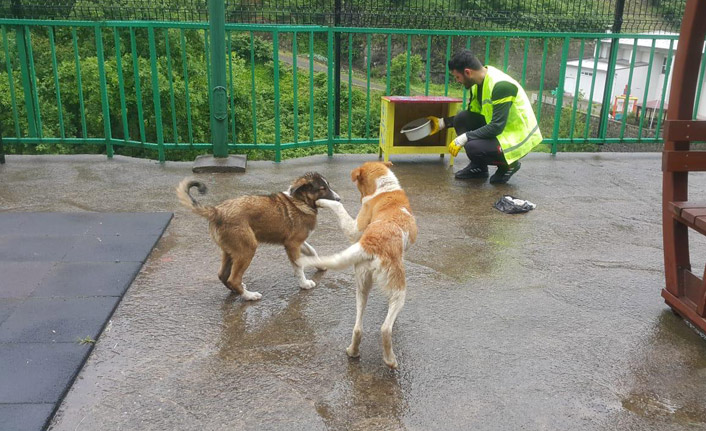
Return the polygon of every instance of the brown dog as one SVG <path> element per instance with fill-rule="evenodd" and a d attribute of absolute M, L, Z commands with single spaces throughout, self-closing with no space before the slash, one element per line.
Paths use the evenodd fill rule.
<path fill-rule="evenodd" d="M 352 219 L 340 202 L 322 199 L 317 202 L 318 206 L 332 209 L 337 216 L 342 229 L 353 245 L 341 252 L 327 257 L 310 256 L 301 258 L 299 262 L 302 267 L 312 266 L 339 269 L 355 265 L 357 310 L 351 345 L 347 349 L 347 354 L 351 357 L 358 357 L 362 333 L 362 318 L 370 289 L 374 283 L 378 284 L 388 297 L 388 314 L 382 326 L 383 361 L 391 368 L 397 368 L 398 364 L 392 346 L 391 332 L 395 321 L 405 302 L 406 290 L 405 270 L 403 260 L 404 253 L 417 238 L 417 226 L 407 197 L 394 174 L 389 168 L 392 164 L 388 162 L 367 162 L 352 171 L 351 176 L 361 194 L 362 206 L 356 218 Z"/>
<path fill-rule="evenodd" d="M 321 199 L 339 201 L 340 197 L 332 190 L 324 177 L 317 173 L 308 173 L 293 182 L 288 191 L 266 195 L 251 195 L 227 200 L 216 206 L 203 206 L 188 193 L 191 188 L 196 186 L 202 195 L 206 193 L 206 185 L 194 179 L 186 178 L 176 188 L 177 195 L 182 204 L 209 220 L 209 230 L 212 237 L 222 250 L 222 264 L 218 276 L 225 286 L 242 296 L 244 300 L 257 300 L 261 298 L 261 293 L 248 291 L 242 281 L 243 274 L 250 264 L 259 243 L 283 244 L 294 269 L 301 289 L 309 289 L 315 286 L 315 282 L 306 278 L 302 268 L 296 263 L 302 254 L 316 257 L 316 251 L 305 241 L 315 227 L 317 215 L 316 200 Z"/>

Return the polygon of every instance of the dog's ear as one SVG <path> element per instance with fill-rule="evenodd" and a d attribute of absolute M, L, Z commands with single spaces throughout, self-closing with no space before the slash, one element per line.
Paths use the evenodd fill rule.
<path fill-rule="evenodd" d="M 309 184 L 310 183 L 300 183 L 302 184 L 297 184 L 291 187 L 290 191 L 290 195 L 294 196 L 295 195 L 299 192 L 304 190 Z"/>
<path fill-rule="evenodd" d="M 351 173 L 351 179 L 353 183 L 359 182 L 362 178 L 362 170 L 359 166 L 358 168 L 355 168 Z"/>
<path fill-rule="evenodd" d="M 291 186 L 289 191 L 290 195 L 294 196 L 297 193 L 305 190 L 307 186 L 310 186 L 310 182 L 305 180 L 302 178 L 297 181 Z"/>
<path fill-rule="evenodd" d="M 382 162 L 385 166 L 389 168 L 389 167 L 393 166 L 393 163 L 388 161 L 383 161 L 385 162 Z"/>

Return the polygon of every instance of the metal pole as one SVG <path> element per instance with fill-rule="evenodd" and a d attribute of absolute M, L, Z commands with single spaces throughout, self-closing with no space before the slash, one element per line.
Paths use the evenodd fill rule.
<path fill-rule="evenodd" d="M 30 73 L 31 67 L 29 56 L 29 48 L 27 44 L 27 38 L 26 27 L 21 25 L 14 26 L 16 34 L 16 40 L 21 73 L 28 124 L 28 132 L 30 137 L 39 137 L 39 129 L 37 119 L 37 106 L 35 105 L 36 83 L 33 81 Z M 20 0 L 13 0 L 11 7 L 12 13 L 15 18 L 24 19 L 24 14 L 23 7 Z"/>
<path fill-rule="evenodd" d="M 334 64 L 335 72 L 334 91 L 335 95 L 334 100 L 334 138 L 338 138 L 340 135 L 340 106 L 341 66 L 341 34 L 338 32 L 334 32 Z M 341 0 L 335 0 L 334 27 L 339 27 L 341 23 Z"/>
<path fill-rule="evenodd" d="M 0 123 L 0 164 L 4 164 L 5 162 L 5 157 L 4 146 L 2 136 L 2 127 Z"/>
<path fill-rule="evenodd" d="M 608 116 L 610 109 L 615 70 L 619 46 L 619 38 L 617 39 L 612 39 L 605 84 L 603 101 L 602 105 L 599 125 L 598 130 L 598 137 L 602 136 L 607 127 L 608 120 Z M 620 33 L 622 29 L 625 0 L 617 0 L 614 18 L 614 22 L 611 31 L 615 34 Z"/>
<path fill-rule="evenodd" d="M 212 96 L 211 117 L 211 133 L 213 149 L 213 157 L 222 158 L 228 157 L 227 138 L 228 98 L 226 88 L 225 36 L 225 0 L 209 0 L 209 18 L 210 56 L 212 64 L 211 73 Z"/>

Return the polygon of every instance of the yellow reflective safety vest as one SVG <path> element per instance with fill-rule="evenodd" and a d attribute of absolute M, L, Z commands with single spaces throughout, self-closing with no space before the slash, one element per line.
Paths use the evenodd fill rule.
<path fill-rule="evenodd" d="M 505 128 L 497 137 L 503 151 L 506 162 L 510 164 L 526 155 L 543 140 L 530 101 L 521 85 L 511 77 L 503 72 L 491 66 L 486 66 L 487 71 L 483 83 L 482 94 L 483 98 L 482 103 L 477 100 L 477 84 L 471 88 L 471 101 L 468 110 L 482 114 L 488 124 L 492 121 L 493 111 L 493 106 L 508 102 L 512 102 Z M 517 95 L 494 101 L 490 100 L 495 84 L 504 81 L 509 82 L 515 85 L 518 89 Z"/>

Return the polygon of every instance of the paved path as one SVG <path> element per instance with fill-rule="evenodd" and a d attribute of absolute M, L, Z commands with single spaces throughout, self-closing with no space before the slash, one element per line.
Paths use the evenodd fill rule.
<path fill-rule="evenodd" d="M 308 55 L 297 55 L 297 63 L 298 69 L 309 71 L 310 67 L 309 59 Z M 357 73 L 354 69 L 354 75 L 351 83 L 355 86 L 361 87 L 365 89 L 367 88 L 367 80 L 356 78 Z M 280 61 L 293 65 L 293 55 L 289 52 L 280 52 L 279 55 Z M 328 68 L 326 64 L 314 60 L 314 68 L 315 72 L 327 72 Z M 347 84 L 349 79 L 347 66 L 341 70 L 341 82 Z M 371 90 L 385 91 L 386 87 L 371 81 L 370 86 Z M 361 72 L 363 76 L 367 78 L 365 74 Z"/>
<path fill-rule="evenodd" d="M 668 310 L 659 294 L 664 285 L 661 227 L 661 153 L 657 153 L 529 154 L 509 185 L 494 187 L 486 182 L 458 181 L 439 156 L 392 156 L 395 172 L 407 191 L 419 226 L 419 239 L 405 256 L 409 296 L 392 333 L 401 370 L 391 373 L 382 363 L 379 331 L 387 310 L 383 294 L 374 288 L 365 314 L 360 360 L 349 360 L 345 353 L 354 323 L 355 297 L 352 270 L 319 275 L 316 289 L 300 291 L 282 247 L 261 246 L 244 278 L 249 289 L 263 293 L 262 301 L 247 304 L 230 294 L 216 278 L 221 256 L 209 236 L 206 221 L 178 205 L 173 188 L 191 172 L 192 163 L 159 163 L 120 157 L 110 160 L 100 156 L 10 156 L 0 170 L 1 211 L 174 212 L 174 218 L 115 311 L 109 331 L 104 332 L 51 423 L 52 431 L 120 429 L 161 430 L 295 430 L 641 430 L 678 431 L 706 428 L 706 341 Z M 360 208 L 360 198 L 349 171 L 374 155 L 334 156 L 270 162 L 249 162 L 246 174 L 199 174 L 211 191 L 199 199 L 208 204 L 244 194 L 284 190 L 295 176 L 314 169 L 327 177 L 352 214 Z M 331 212 L 322 211 L 310 243 L 326 255 L 346 248 L 346 240 Z M 505 193 L 537 203 L 537 209 L 523 215 L 505 215 L 491 207 Z M 706 196 L 706 175 L 689 178 L 692 196 Z M 694 238 L 694 266 L 703 265 L 706 243 Z M 458 157 L 457 169 L 465 165 L 465 156 Z"/>

